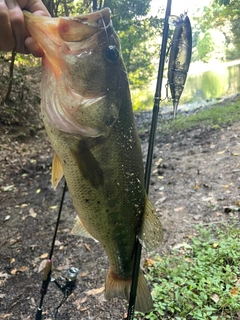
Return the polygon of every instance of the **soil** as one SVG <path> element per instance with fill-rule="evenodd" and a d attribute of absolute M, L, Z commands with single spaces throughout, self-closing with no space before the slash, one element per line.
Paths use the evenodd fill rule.
<path fill-rule="evenodd" d="M 30 69 L 27 73 L 24 81 L 25 85 L 20 92 L 13 92 L 13 98 L 0 108 L 1 113 L 0 146 L 0 279 L 0 319 L 21 320 L 34 319 L 40 299 L 40 292 L 43 264 L 49 254 L 63 187 L 62 182 L 56 191 L 51 188 L 50 177 L 52 150 L 38 116 L 40 72 Z M 220 126 L 216 128 L 199 126 L 174 133 L 161 130 L 161 120 L 157 132 L 149 196 L 155 205 L 164 229 L 164 240 L 157 252 L 161 255 L 166 254 L 174 247 L 188 241 L 190 237 L 196 233 L 195 225 L 206 227 L 230 222 L 233 216 L 239 218 L 240 154 L 240 123 L 236 122 L 228 126 Z M 70 266 L 75 266 L 80 270 L 76 289 L 59 310 L 58 319 L 74 320 L 79 319 L 107 319 L 118 320 L 126 317 L 127 307 L 126 301 L 119 300 L 105 301 L 103 292 L 108 263 L 105 253 L 99 244 L 90 239 L 74 237 L 70 232 L 74 223 L 75 213 L 68 191 L 65 198 L 53 256 L 53 277 L 63 285 L 62 277 Z M 52 319 L 52 313 L 63 297 L 62 292 L 54 283 L 50 283 L 43 305 L 43 319 Z M 136 115 L 142 146 L 144 162 L 147 153 L 151 113 L 145 112 Z M 148 254 L 143 252 L 143 261 Z M 11 118 L 7 110 L 12 110 Z"/>

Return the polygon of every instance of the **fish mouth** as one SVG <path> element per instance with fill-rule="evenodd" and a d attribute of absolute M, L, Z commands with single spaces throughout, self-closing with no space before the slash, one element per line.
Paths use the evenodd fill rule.
<path fill-rule="evenodd" d="M 63 53 L 81 53 L 81 51 L 85 51 L 91 47 L 91 41 L 89 41 L 93 36 L 107 29 L 107 27 L 111 24 L 110 15 L 110 8 L 104 8 L 102 10 L 87 14 L 85 14 L 73 17 L 64 17 L 56 18 L 34 15 L 27 11 L 24 11 L 25 22 L 30 35 L 35 39 L 39 46 L 43 49 L 45 56 L 55 70 L 56 72 L 61 70 L 62 60 L 59 56 Z"/>

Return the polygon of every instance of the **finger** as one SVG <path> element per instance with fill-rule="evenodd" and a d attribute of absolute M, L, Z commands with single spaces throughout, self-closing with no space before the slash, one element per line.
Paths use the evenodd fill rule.
<path fill-rule="evenodd" d="M 38 44 L 32 37 L 28 37 L 27 39 L 26 37 L 25 44 L 26 46 L 29 51 L 30 52 L 36 57 L 42 57 L 44 55 L 44 51 L 43 50 Z"/>
<path fill-rule="evenodd" d="M 14 48 L 15 44 L 15 39 L 13 34 L 12 31 L 11 23 L 10 22 L 9 11 L 4 0 L 0 0 L 0 31 L 1 29 L 0 36 L 0 51 L 10 51 Z M 4 29 L 4 33 L 3 31 Z"/>
<path fill-rule="evenodd" d="M 9 16 L 11 24 L 13 34 L 14 34 L 16 44 L 15 45 L 15 50 L 20 53 L 25 53 L 26 51 L 24 44 L 25 34 L 25 26 L 24 19 L 22 11 L 15 0 L 5 0 L 9 10 Z"/>
<path fill-rule="evenodd" d="M 20 2 L 20 7 L 23 9 L 25 9 L 32 13 L 39 15 L 48 16 L 50 16 L 49 12 L 47 10 L 42 1 L 36 0 L 28 0 L 24 7 L 21 7 L 21 2 L 23 1 L 18 0 L 19 4 Z M 25 0 L 24 2 L 26 2 Z"/>

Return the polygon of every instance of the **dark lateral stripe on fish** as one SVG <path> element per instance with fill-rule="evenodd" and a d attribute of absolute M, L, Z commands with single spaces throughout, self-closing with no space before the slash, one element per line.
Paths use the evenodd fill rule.
<path fill-rule="evenodd" d="M 103 172 L 98 162 L 91 152 L 88 147 L 84 142 L 80 140 L 78 144 L 78 149 L 72 149 L 71 152 L 73 156 L 77 166 L 79 170 L 85 179 L 96 189 L 104 184 L 104 179 Z"/>

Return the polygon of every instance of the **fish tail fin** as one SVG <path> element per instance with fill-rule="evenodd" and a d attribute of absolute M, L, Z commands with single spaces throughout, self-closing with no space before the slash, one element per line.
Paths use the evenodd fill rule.
<path fill-rule="evenodd" d="M 115 297 L 127 299 L 129 302 L 132 279 L 123 279 L 118 277 L 114 274 L 110 270 L 107 275 L 105 289 L 105 298 L 110 299 Z M 153 308 L 153 304 L 152 299 L 148 285 L 142 271 L 140 269 L 139 273 L 137 293 L 135 307 L 136 311 L 144 312 L 149 312 Z"/>

